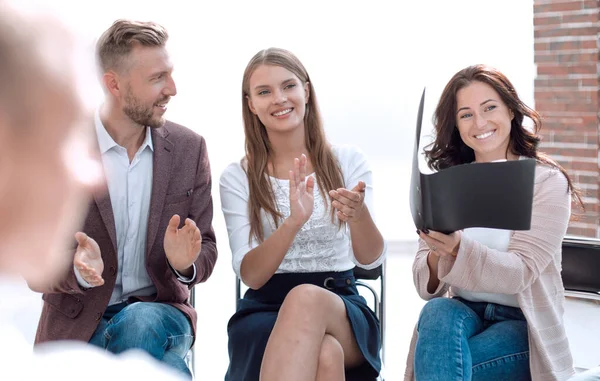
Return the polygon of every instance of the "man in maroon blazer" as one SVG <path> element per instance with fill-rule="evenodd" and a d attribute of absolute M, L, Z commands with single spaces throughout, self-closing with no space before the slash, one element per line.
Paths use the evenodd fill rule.
<path fill-rule="evenodd" d="M 163 118 L 169 99 L 178 93 L 171 74 L 173 69 L 166 46 L 168 35 L 163 26 L 153 23 L 118 20 L 99 38 L 97 52 L 106 100 L 95 116 L 96 134 L 105 172 L 106 186 L 94 195 L 83 229 L 75 235 L 77 246 L 74 250 L 73 265 L 62 281 L 42 289 L 44 304 L 35 343 L 64 339 L 85 341 L 114 353 L 119 353 L 132 348 L 144 349 L 154 357 L 189 375 L 184 359 L 193 342 L 197 317 L 189 301 L 189 290 L 194 284 L 205 281 L 211 274 L 217 258 L 215 236 L 211 225 L 213 212 L 210 168 L 204 139 L 192 131 Z"/>

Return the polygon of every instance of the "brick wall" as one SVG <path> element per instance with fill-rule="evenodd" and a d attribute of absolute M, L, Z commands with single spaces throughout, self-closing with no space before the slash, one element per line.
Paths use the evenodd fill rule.
<path fill-rule="evenodd" d="M 599 55 L 600 35 L 600 0 L 534 0 L 534 36 L 535 62 L 537 66 L 537 75 L 535 81 L 535 109 L 543 116 L 542 129 L 542 150 L 549 154 L 565 167 L 583 193 L 586 213 L 574 208 L 575 217 L 570 226 L 568 234 L 596 237 L 600 236 L 599 169 L 600 156 L 599 152 L 600 110 L 599 96 L 600 64 Z"/>

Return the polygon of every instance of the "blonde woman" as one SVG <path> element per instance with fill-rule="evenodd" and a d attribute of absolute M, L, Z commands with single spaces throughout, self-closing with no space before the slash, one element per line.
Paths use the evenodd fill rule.
<path fill-rule="evenodd" d="M 222 207 L 228 230 L 235 272 L 249 288 L 228 325 L 230 365 L 225 380 L 284 380 L 289 381 L 340 380 L 357 375 L 363 379 L 374 379 L 380 371 L 379 347 L 379 322 L 362 297 L 358 296 L 352 270 L 356 265 L 368 269 L 378 267 L 384 261 L 385 247 L 383 239 L 371 216 L 372 202 L 371 171 L 364 155 L 355 147 L 330 145 L 325 138 L 313 86 L 303 65 L 291 52 L 272 48 L 258 52 L 251 60 L 244 73 L 242 95 L 246 153 L 242 161 L 231 164 L 220 177 Z"/>

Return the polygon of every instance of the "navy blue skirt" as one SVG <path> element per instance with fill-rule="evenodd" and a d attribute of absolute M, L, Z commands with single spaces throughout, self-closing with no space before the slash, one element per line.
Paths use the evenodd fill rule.
<path fill-rule="evenodd" d="M 238 303 L 237 310 L 228 323 L 228 347 L 230 364 L 224 381 L 258 381 L 262 359 L 270 334 L 275 324 L 280 307 L 289 291 L 300 284 L 312 284 L 327 289 L 339 295 L 345 304 L 347 315 L 359 348 L 366 360 L 361 366 L 346 370 L 346 380 L 376 380 L 381 368 L 380 349 L 380 325 L 377 318 L 357 290 L 352 270 L 341 272 L 275 274 L 260 290 L 249 289 Z"/>

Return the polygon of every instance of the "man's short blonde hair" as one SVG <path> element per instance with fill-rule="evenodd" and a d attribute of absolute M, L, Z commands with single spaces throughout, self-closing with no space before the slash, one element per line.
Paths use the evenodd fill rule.
<path fill-rule="evenodd" d="M 160 47 L 165 45 L 169 37 L 166 29 L 162 26 L 153 22 L 143 22 L 120 19 L 114 22 L 111 27 L 104 32 L 99 39 L 96 46 L 98 63 L 101 71 L 106 72 L 111 70 L 119 72 L 128 70 L 127 58 L 133 48 L 137 45 L 149 47 Z"/>

